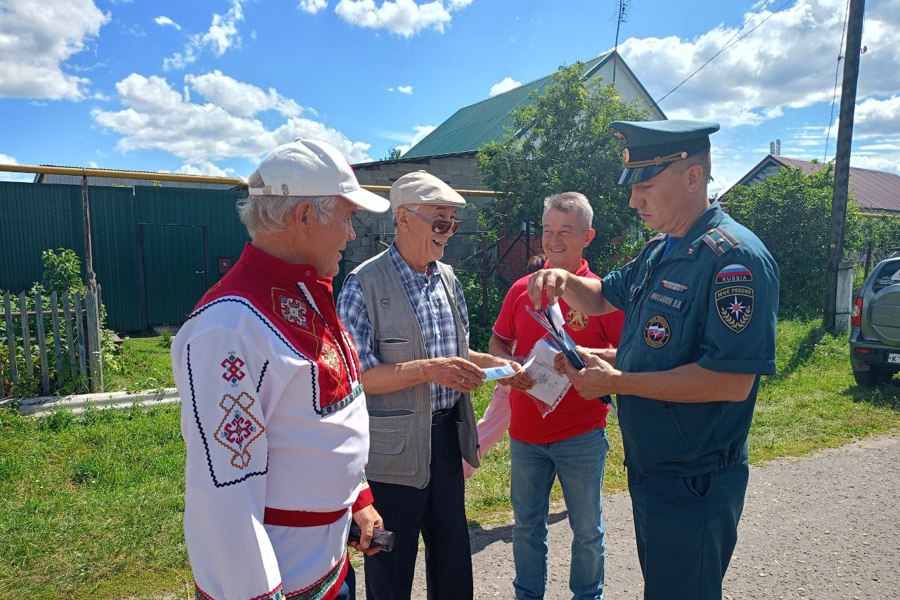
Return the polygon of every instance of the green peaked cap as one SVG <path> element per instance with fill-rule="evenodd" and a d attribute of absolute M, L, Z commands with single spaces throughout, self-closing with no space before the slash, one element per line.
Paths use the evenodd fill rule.
<path fill-rule="evenodd" d="M 662 120 L 658 121 L 613 121 L 609 127 L 609 133 L 625 146 L 623 156 L 625 167 L 618 184 L 634 184 L 654 177 L 674 162 L 702 152 L 710 148 L 709 135 L 719 130 L 719 123 L 685 120 Z"/>

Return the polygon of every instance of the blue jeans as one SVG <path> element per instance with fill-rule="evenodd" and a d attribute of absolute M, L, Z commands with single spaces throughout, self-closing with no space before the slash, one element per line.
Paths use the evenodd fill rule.
<path fill-rule="evenodd" d="M 574 535 L 569 584 L 575 600 L 603 600 L 605 548 L 605 527 L 602 514 L 602 484 L 609 445 L 605 429 L 595 429 L 575 437 L 547 444 L 534 444 L 511 441 L 511 497 L 515 521 L 513 529 L 513 550 L 516 575 L 513 584 L 517 600 L 535 600 L 544 598 L 548 566 L 548 521 L 550 492 L 555 477 L 559 478 L 565 499 L 570 527 Z"/>

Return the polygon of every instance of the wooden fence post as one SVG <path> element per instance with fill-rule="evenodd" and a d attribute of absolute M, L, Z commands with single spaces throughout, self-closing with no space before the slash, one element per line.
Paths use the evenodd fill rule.
<path fill-rule="evenodd" d="M 66 342 L 66 346 L 69 357 L 69 372 L 72 379 L 77 378 L 77 357 L 73 343 L 73 329 L 71 305 L 71 299 L 67 290 L 62 296 L 62 302 L 64 315 Z"/>
<path fill-rule="evenodd" d="M 49 395 L 50 391 L 49 378 L 49 370 L 43 316 L 42 297 L 40 292 L 36 292 L 34 297 L 35 303 L 36 320 L 37 342 L 38 346 L 41 372 L 42 389 L 43 395 Z"/>
<path fill-rule="evenodd" d="M 7 340 L 9 348 L 10 379 L 13 389 L 14 389 L 18 382 L 17 370 L 15 338 L 13 329 L 14 323 L 11 312 L 11 304 L 9 291 L 4 294 L 4 303 L 5 319 L 7 335 Z"/>
<path fill-rule="evenodd" d="M 62 387 L 64 381 L 62 365 L 63 365 L 60 335 L 59 310 L 58 296 L 57 292 L 52 292 L 50 298 L 51 302 L 52 320 L 52 325 L 54 341 L 54 365 L 56 373 L 56 379 L 58 387 Z"/>
<path fill-rule="evenodd" d="M 30 331 L 25 295 L 25 291 L 19 295 L 20 315 L 22 326 L 23 350 L 27 377 L 30 379 L 34 377 L 33 370 L 33 362 L 31 354 Z"/>
<path fill-rule="evenodd" d="M 86 343 L 85 320 L 85 316 L 82 309 L 82 300 L 80 292 L 75 292 L 75 312 L 76 318 L 75 320 L 77 329 L 76 333 L 77 337 L 79 364 L 79 374 L 87 381 L 88 375 L 86 363 Z"/>
<path fill-rule="evenodd" d="M 98 392 L 103 390 L 102 355 L 100 335 L 99 310 L 97 292 L 97 287 L 88 291 L 85 298 L 87 311 L 87 334 L 90 369 L 90 386 L 92 392 Z"/>

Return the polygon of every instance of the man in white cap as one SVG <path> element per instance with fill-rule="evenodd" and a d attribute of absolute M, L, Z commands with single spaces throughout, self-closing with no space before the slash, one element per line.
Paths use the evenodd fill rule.
<path fill-rule="evenodd" d="M 351 544 L 370 554 L 373 529 L 382 527 L 364 472 L 369 449 L 368 418 L 356 351 L 336 313 L 331 284 L 347 241 L 356 239 L 351 220 L 358 209 L 384 213 L 390 205 L 385 199 L 361 189 L 346 159 L 330 144 L 312 140 L 297 140 L 274 149 L 249 178 L 249 197 L 239 203 L 238 212 L 252 239 L 233 268 L 203 296 L 172 343 L 173 370 L 182 401 L 182 432 L 187 448 L 184 530 L 198 598 L 220 600 L 345 599 L 355 598 L 355 581 L 346 548 L 351 519 L 363 530 L 359 543 Z"/>
<path fill-rule="evenodd" d="M 410 599 L 420 532 L 425 542 L 428 597 L 432 600 L 473 598 L 472 562 L 464 503 L 464 483 L 461 458 L 477 466 L 477 434 L 469 392 L 483 382 L 483 367 L 508 365 L 509 361 L 468 349 L 469 322 L 463 290 L 451 267 L 440 262 L 449 239 L 460 229 L 455 211 L 466 204 L 464 199 L 446 183 L 422 170 L 401 177 L 391 186 L 390 203 L 396 220 L 396 238 L 392 246 L 352 271 L 338 297 L 338 312 L 353 338 L 359 353 L 370 418 L 371 442 L 367 475 L 386 528 L 396 533 L 395 551 L 366 557 L 365 570 L 367 600 Z"/>

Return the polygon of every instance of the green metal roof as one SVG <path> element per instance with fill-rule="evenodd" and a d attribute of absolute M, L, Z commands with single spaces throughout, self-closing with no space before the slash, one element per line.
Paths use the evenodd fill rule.
<path fill-rule="evenodd" d="M 532 93 L 539 94 L 552 82 L 552 74 L 460 109 L 422 140 L 403 155 L 404 159 L 477 151 L 487 143 L 502 139 L 513 122 L 511 114 L 516 108 L 533 102 Z M 605 63 L 616 54 L 610 51 L 583 64 L 583 78 L 587 79 Z M 630 70 L 619 57 L 619 64 Z"/>

